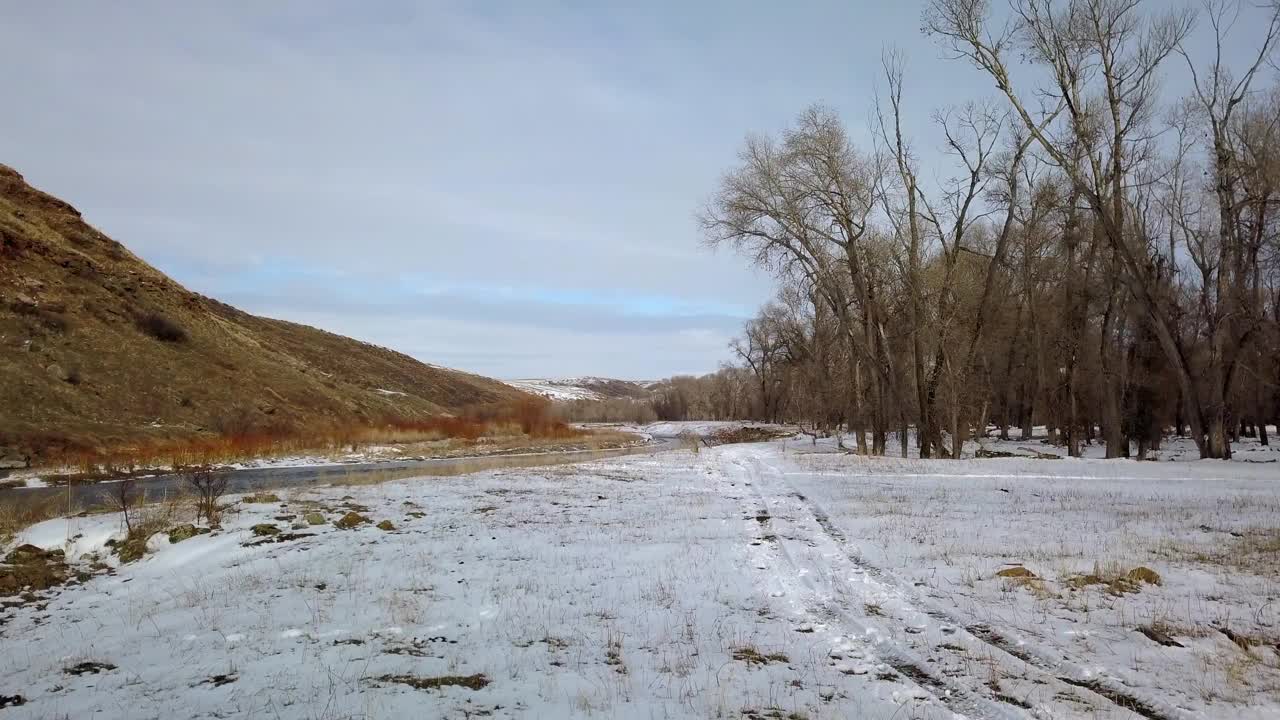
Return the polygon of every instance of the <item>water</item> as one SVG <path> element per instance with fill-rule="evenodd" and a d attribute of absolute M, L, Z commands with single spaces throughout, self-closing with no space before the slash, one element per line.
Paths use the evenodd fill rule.
<path fill-rule="evenodd" d="M 219 471 L 215 474 L 229 476 L 227 494 L 327 484 L 365 484 L 416 477 L 453 476 L 498 469 L 563 465 L 637 454 L 647 454 L 674 449 L 679 445 L 678 440 L 667 439 L 636 446 L 610 449 L 379 462 L 316 466 L 238 469 Z M 79 482 L 61 487 L 0 489 L 0 505 L 20 505 L 66 499 L 69 513 L 112 506 L 108 498 L 114 482 Z M 136 479 L 138 489 L 148 502 L 190 491 L 185 479 L 181 474 L 166 474 Z"/>

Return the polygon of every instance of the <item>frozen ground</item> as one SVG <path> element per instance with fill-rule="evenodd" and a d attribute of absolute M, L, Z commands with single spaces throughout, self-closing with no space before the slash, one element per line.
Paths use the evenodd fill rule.
<path fill-rule="evenodd" d="M 146 558 L 0 615 L 0 696 L 23 695 L 26 704 L 0 710 L 0 716 L 31 718 L 278 717 L 282 718 L 521 717 L 552 718 L 1272 718 L 1280 715 L 1276 599 L 1280 592 L 1280 467 L 1274 464 L 1005 459 L 954 462 L 864 458 L 819 452 L 805 440 L 663 453 L 570 466 L 309 490 L 272 502 L 235 504 L 220 531 L 173 544 L 157 535 Z M 84 561 L 117 529 L 110 515 L 42 523 L 19 540 L 62 547 Z M 353 508 L 396 529 L 336 529 L 331 522 Z M 305 537 L 259 544 L 249 528 L 262 522 Z M 1161 585 L 1117 580 L 1138 566 L 1158 572 Z M 322 514 L 327 524 L 290 529 L 310 511 Z M 1014 565 L 1032 571 L 1036 579 L 994 577 Z M 1162 645 L 1138 631 L 1144 627 L 1182 647 Z"/>

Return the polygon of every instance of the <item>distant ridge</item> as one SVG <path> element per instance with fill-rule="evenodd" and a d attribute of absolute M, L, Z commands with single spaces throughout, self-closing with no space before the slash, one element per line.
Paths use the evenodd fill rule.
<path fill-rule="evenodd" d="M 647 399 L 651 394 L 651 387 L 654 383 L 650 381 L 636 381 L 587 376 L 561 379 L 512 379 L 503 381 L 512 387 L 556 401 L 591 400 L 599 400 L 620 398 Z"/>

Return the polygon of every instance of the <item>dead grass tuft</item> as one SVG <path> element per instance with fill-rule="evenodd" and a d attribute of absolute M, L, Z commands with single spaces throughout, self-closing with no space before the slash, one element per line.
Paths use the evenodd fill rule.
<path fill-rule="evenodd" d="M 23 529 L 31 525 L 64 515 L 66 503 L 60 498 L 51 498 L 43 500 L 33 501 L 24 498 L 21 503 L 11 502 L 0 504 L 0 544 L 8 543 Z"/>
<path fill-rule="evenodd" d="M 781 663 L 789 663 L 789 656 L 779 652 L 765 654 L 761 652 L 756 648 L 752 646 L 741 646 L 733 649 L 732 654 L 733 659 L 745 662 L 749 665 L 765 665 L 776 662 Z"/>
<path fill-rule="evenodd" d="M 1135 583 L 1143 583 L 1158 586 L 1164 584 L 1161 576 L 1155 571 L 1147 567 L 1139 566 L 1129 571 L 1125 576 L 1128 581 Z"/>
<path fill-rule="evenodd" d="M 490 680 L 483 674 L 476 674 L 468 676 L 455 676 L 421 677 L 413 675 L 402 674 L 400 675 L 385 675 L 377 677 L 378 681 L 408 685 L 417 689 L 438 689 L 451 686 L 463 687 L 472 690 L 480 690 L 490 684 Z"/>
<path fill-rule="evenodd" d="M 253 503 L 260 504 L 281 502 L 280 497 L 276 494 L 264 492 L 244 496 L 241 501 L 245 503 Z"/>

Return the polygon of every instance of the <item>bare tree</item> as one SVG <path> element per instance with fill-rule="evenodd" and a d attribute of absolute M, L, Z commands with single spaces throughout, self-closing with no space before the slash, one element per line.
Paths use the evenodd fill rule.
<path fill-rule="evenodd" d="M 229 475 L 224 472 L 215 472 L 206 468 L 194 468 L 184 474 L 185 482 L 196 492 L 197 523 L 203 518 L 211 526 L 216 526 L 219 521 L 219 509 L 218 502 L 225 493 L 229 482 Z"/>
<path fill-rule="evenodd" d="M 985 0 L 933 0 L 925 14 L 925 32 L 940 38 L 944 45 L 988 74 L 1040 149 L 1066 173 L 1074 190 L 1086 201 L 1101 234 L 1111 247 L 1122 282 L 1153 322 L 1155 333 L 1176 374 L 1198 446 L 1205 457 L 1223 457 L 1221 448 L 1206 442 L 1203 410 L 1196 388 L 1195 373 L 1175 330 L 1174 313 L 1159 290 L 1158 264 L 1148 243 L 1133 242 L 1127 235 L 1128 188 L 1138 166 L 1154 149 L 1149 123 L 1156 105 L 1159 67 L 1182 46 L 1194 19 L 1189 12 L 1167 12 L 1150 16 L 1140 15 L 1137 0 L 1014 0 L 1014 20 L 993 34 Z M 1048 71 L 1049 81 L 1028 92 L 1016 88 L 1005 57 L 1015 47 Z M 1045 123 L 1061 111 L 1066 123 Z M 1028 99 L 1039 98 L 1043 106 L 1037 110 Z"/>
<path fill-rule="evenodd" d="M 1193 80 L 1192 106 L 1210 137 L 1213 192 L 1217 207 L 1216 257 L 1211 261 L 1202 255 L 1197 264 L 1212 277 L 1204 277 L 1204 305 L 1209 336 L 1208 395 L 1206 404 L 1208 456 L 1227 458 L 1232 454 L 1228 435 L 1234 419 L 1230 403 L 1238 363 L 1252 337 L 1260 328 L 1260 312 L 1249 292 L 1252 270 L 1243 215 L 1252 202 L 1245 179 L 1235 115 L 1252 92 L 1253 82 L 1272 51 L 1280 32 L 1280 3 L 1274 4 L 1256 56 L 1237 78 L 1223 58 L 1223 49 L 1240 15 L 1240 3 L 1223 0 L 1205 0 L 1205 14 L 1214 36 L 1214 54 L 1202 73 L 1184 44 L 1178 46 Z"/>
<path fill-rule="evenodd" d="M 104 498 L 110 507 L 120 512 L 128 534 L 132 534 L 135 509 L 140 500 L 140 493 L 136 480 L 132 478 L 126 478 L 110 484 L 108 488 L 104 493 Z"/>

